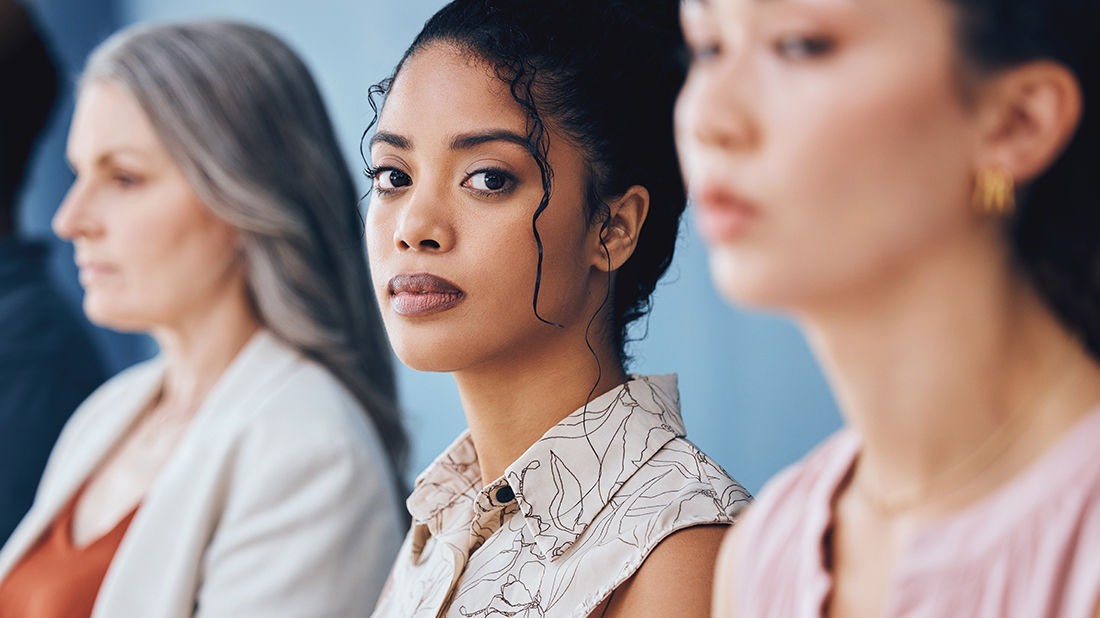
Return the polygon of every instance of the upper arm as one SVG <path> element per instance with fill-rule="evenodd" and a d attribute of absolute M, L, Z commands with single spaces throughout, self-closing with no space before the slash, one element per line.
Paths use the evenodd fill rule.
<path fill-rule="evenodd" d="M 682 529 L 668 536 L 655 547 L 635 574 L 616 589 L 609 600 L 597 607 L 591 616 L 601 618 L 664 618 L 668 616 L 705 617 L 710 615 L 715 566 L 723 536 L 729 528 L 725 525 L 701 525 Z"/>
<path fill-rule="evenodd" d="M 227 493 L 226 505 L 203 560 L 202 580 L 197 595 L 197 616 L 203 618 L 356 615 L 370 612 L 402 540 L 396 496 L 392 495 L 389 470 L 348 436 L 321 441 L 276 428 L 262 431 L 262 435 L 243 447 L 237 472 Z"/>

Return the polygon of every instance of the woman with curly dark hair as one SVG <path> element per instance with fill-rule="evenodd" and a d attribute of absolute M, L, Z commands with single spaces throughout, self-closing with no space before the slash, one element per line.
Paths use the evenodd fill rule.
<path fill-rule="evenodd" d="M 367 220 L 371 270 L 390 340 L 402 361 L 416 369 L 454 374 L 470 428 L 422 474 L 408 503 L 414 521 L 375 616 L 707 616 L 717 540 L 749 498 L 741 487 L 685 439 L 675 376 L 629 376 L 625 369 L 625 327 L 646 312 L 653 288 L 671 261 L 685 197 L 672 139 L 672 106 L 685 72 L 675 56 L 680 43 L 676 0 L 640 2 L 597 1 L 458 0 L 431 17 L 389 80 L 375 90 L 387 93 L 370 146 L 370 172 L 376 182 Z"/>
<path fill-rule="evenodd" d="M 783 310 L 799 319 L 833 384 L 848 426 L 767 486 L 723 551 L 717 603 L 721 616 L 1095 616 L 1100 614 L 1100 458 L 1095 457 L 1100 434 L 1100 116 L 1100 3 L 1095 0 L 870 0 L 790 1 L 690 0 L 682 12 L 694 63 L 678 106 L 678 136 L 717 286 L 734 302 Z"/>

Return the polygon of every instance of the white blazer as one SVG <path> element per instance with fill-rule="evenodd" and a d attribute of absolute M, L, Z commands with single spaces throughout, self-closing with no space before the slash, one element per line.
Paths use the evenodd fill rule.
<path fill-rule="evenodd" d="M 146 494 L 111 563 L 94 605 L 93 618 L 249 618 L 369 616 L 404 536 L 396 491 L 380 439 L 355 399 L 329 372 L 262 330 L 249 341 L 215 384 L 177 447 Z M 166 362 L 160 356 L 121 373 L 94 392 L 74 413 L 55 445 L 32 507 L 0 552 L 0 582 L 43 533 L 87 478 L 124 435 L 160 384 Z"/>

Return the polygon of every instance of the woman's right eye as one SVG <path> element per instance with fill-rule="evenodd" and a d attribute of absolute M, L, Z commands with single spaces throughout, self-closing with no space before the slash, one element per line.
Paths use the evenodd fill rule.
<path fill-rule="evenodd" d="M 688 65 L 706 64 L 715 59 L 719 54 L 721 50 L 717 43 L 709 43 L 701 45 L 687 45 Z"/>
<path fill-rule="evenodd" d="M 786 35 L 780 37 L 774 42 L 774 47 L 778 55 L 788 60 L 797 61 L 811 60 L 821 58 L 830 54 L 836 46 L 834 40 L 825 36 Z"/>
<path fill-rule="evenodd" d="M 385 169 L 376 170 L 375 177 L 376 189 L 381 192 L 391 191 L 411 185 L 411 178 L 408 174 L 396 169 L 389 168 Z"/>
<path fill-rule="evenodd" d="M 113 177 L 114 181 L 121 187 L 131 187 L 137 184 L 138 181 L 136 177 L 132 175 L 124 173 L 116 173 Z"/>

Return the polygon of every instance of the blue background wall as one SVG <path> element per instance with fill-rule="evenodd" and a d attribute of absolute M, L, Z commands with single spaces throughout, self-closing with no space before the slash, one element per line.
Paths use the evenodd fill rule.
<path fill-rule="evenodd" d="M 823 377 L 796 328 L 781 318 L 750 314 L 727 307 L 717 296 L 709 282 L 703 247 L 692 227 L 689 216 L 675 262 L 657 292 L 646 339 L 634 345 L 634 373 L 679 373 L 683 410 L 690 437 L 754 493 L 772 473 L 796 459 L 839 425 L 839 418 Z M 442 4 L 442 0 L 334 0 L 311 3 L 287 0 L 25 0 L 50 38 L 72 82 L 91 48 L 117 28 L 141 21 L 216 17 L 238 19 L 262 25 L 284 37 L 307 61 L 325 96 L 348 161 L 366 192 L 358 151 L 359 137 L 371 118 L 365 95 L 368 86 L 386 77 L 425 20 Z M 37 154 L 33 176 L 23 198 L 23 233 L 53 241 L 58 281 L 77 309 L 80 295 L 70 248 L 53 237 L 48 222 L 72 179 L 64 163 L 64 144 L 73 107 L 70 90 Z M 414 446 L 413 475 L 427 465 L 465 426 L 455 386 L 449 375 L 418 373 L 401 366 L 398 378 Z M 145 337 L 95 330 L 113 371 L 155 354 L 155 346 Z"/>

